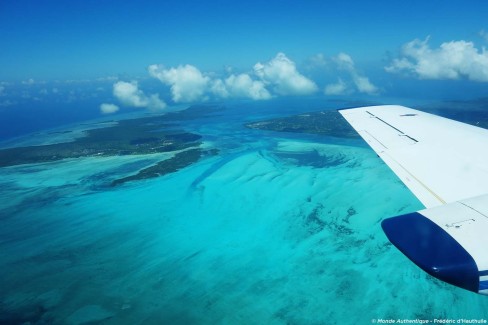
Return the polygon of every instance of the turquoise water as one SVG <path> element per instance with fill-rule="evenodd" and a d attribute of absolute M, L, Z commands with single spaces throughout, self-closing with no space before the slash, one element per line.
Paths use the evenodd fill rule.
<path fill-rule="evenodd" d="M 383 218 L 422 209 L 421 205 L 371 150 L 358 139 L 345 140 L 330 137 L 249 130 L 242 127 L 243 121 L 266 116 L 285 115 L 300 108 L 280 108 L 280 112 L 229 107 L 223 116 L 185 122 L 186 129 L 204 135 L 205 146 L 220 148 L 220 154 L 160 178 L 130 183 L 116 189 L 105 186 L 112 180 L 164 158 L 167 154 L 133 157 L 89 158 L 0 169 L 0 323 L 11 324 L 206 324 L 370 324 L 372 319 L 488 318 L 488 299 L 445 284 L 423 273 L 388 242 L 380 227 Z"/>

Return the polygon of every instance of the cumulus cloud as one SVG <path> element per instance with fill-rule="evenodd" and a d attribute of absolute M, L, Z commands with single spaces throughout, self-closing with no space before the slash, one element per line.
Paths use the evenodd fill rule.
<path fill-rule="evenodd" d="M 210 91 L 215 95 L 218 97 L 224 98 L 228 98 L 230 95 L 230 94 L 225 83 L 225 82 L 220 79 L 215 79 L 217 80 L 213 80 L 211 83 Z"/>
<path fill-rule="evenodd" d="M 412 74 L 422 79 L 459 79 L 464 78 L 475 81 L 488 82 L 488 52 L 484 49 L 478 50 L 472 42 L 462 41 L 454 41 L 442 43 L 439 48 L 431 48 L 429 44 L 429 38 L 423 41 L 416 39 L 404 45 L 401 51 L 401 57 L 393 60 L 391 64 L 384 69 L 388 72 L 395 73 L 405 72 Z"/>
<path fill-rule="evenodd" d="M 159 65 L 153 65 L 149 66 L 148 71 L 151 76 L 170 86 L 173 102 L 192 102 L 206 100 L 209 94 L 213 94 L 216 98 L 250 98 L 256 100 L 263 100 L 273 97 L 266 87 L 265 81 L 253 79 L 248 73 L 235 74 L 231 74 L 224 79 L 212 77 L 212 74 L 204 75 L 196 66 L 188 65 L 181 65 L 175 68 L 165 68 Z"/>
<path fill-rule="evenodd" d="M 128 106 L 137 107 L 147 107 L 147 98 L 142 91 L 138 89 L 138 85 L 137 82 L 127 82 L 121 81 L 113 84 L 113 92 L 114 96 L 118 99 L 124 104 Z"/>
<path fill-rule="evenodd" d="M 12 106 L 16 104 L 17 104 L 17 103 L 8 99 L 7 100 L 1 101 L 0 102 L 0 107 L 5 107 Z"/>
<path fill-rule="evenodd" d="M 219 97 L 226 98 L 230 97 L 245 98 L 250 98 L 256 100 L 263 100 L 268 99 L 272 97 L 262 81 L 254 80 L 247 74 L 243 74 L 236 75 L 231 75 L 223 81 L 219 79 L 214 80 L 211 89 L 212 92 Z"/>
<path fill-rule="evenodd" d="M 114 104 L 104 103 L 100 105 L 100 109 L 101 113 L 106 114 L 111 114 L 117 112 L 119 109 L 120 108 L 116 105 Z"/>
<path fill-rule="evenodd" d="M 327 85 L 324 90 L 325 94 L 328 95 L 343 95 L 349 92 L 349 90 L 347 86 L 343 80 L 339 78 L 337 83 Z"/>
<path fill-rule="evenodd" d="M 327 66 L 328 64 L 328 62 L 324 54 L 320 53 L 318 53 L 310 58 L 308 64 L 309 68 L 322 68 Z"/>
<path fill-rule="evenodd" d="M 133 107 L 155 109 L 162 109 L 166 107 L 166 104 L 161 100 L 157 94 L 153 94 L 148 96 L 144 94 L 144 92 L 138 88 L 138 83 L 135 81 L 130 82 L 118 81 L 113 86 L 113 94 L 122 104 Z"/>
<path fill-rule="evenodd" d="M 334 60 L 338 65 L 340 69 L 345 71 L 349 73 L 356 88 L 359 92 L 369 94 L 374 94 L 378 93 L 379 89 L 375 85 L 371 83 L 369 79 L 365 76 L 360 75 L 357 71 L 355 67 L 354 61 L 352 59 L 349 55 L 344 53 L 340 53 Z"/>
<path fill-rule="evenodd" d="M 363 76 L 355 75 L 357 76 L 353 76 L 353 80 L 359 92 L 369 94 L 374 94 L 378 93 L 378 89 L 375 85 L 371 83 L 367 77 Z"/>
<path fill-rule="evenodd" d="M 226 86 L 228 87 L 229 91 L 233 96 L 238 97 L 248 97 L 257 100 L 267 99 L 271 98 L 271 94 L 269 92 L 265 87 L 264 83 L 261 81 L 252 80 L 248 74 L 241 74 L 237 75 L 232 75 L 228 77 L 225 81 Z"/>
<path fill-rule="evenodd" d="M 318 88 L 315 83 L 298 72 L 295 63 L 288 58 L 284 53 L 278 53 L 275 58 L 263 64 L 259 62 L 254 65 L 254 72 L 266 85 L 270 85 L 277 94 L 282 95 L 304 95 L 316 92 Z"/>
<path fill-rule="evenodd" d="M 483 29 L 483 30 L 480 31 L 479 34 L 484 40 L 484 41 L 488 42 L 488 32 Z"/>
<path fill-rule="evenodd" d="M 266 63 L 257 62 L 250 73 L 234 73 L 231 68 L 226 68 L 226 77 L 218 76 L 213 72 L 202 73 L 197 67 L 187 64 L 169 68 L 155 64 L 148 67 L 148 74 L 170 87 L 172 99 L 175 103 L 201 101 L 212 97 L 217 98 L 249 98 L 255 100 L 264 100 L 269 99 L 276 95 L 307 95 L 315 92 L 319 89 L 316 84 L 298 71 L 295 63 L 288 58 L 283 53 L 279 53 L 272 59 Z M 324 55 L 319 55 L 316 60 L 325 60 Z"/>
<path fill-rule="evenodd" d="M 35 84 L 35 80 L 31 78 L 30 79 L 22 81 L 22 84 L 25 85 L 31 85 Z"/>
<path fill-rule="evenodd" d="M 353 71 L 355 70 L 354 63 L 354 62 L 351 57 L 348 54 L 344 53 L 339 53 L 335 59 L 335 60 L 338 64 L 340 68 L 345 69 L 343 70 Z"/>
<path fill-rule="evenodd" d="M 210 79 L 209 77 L 205 76 L 196 67 L 187 64 L 183 66 L 181 65 L 176 68 L 165 69 L 165 68 L 159 65 L 153 65 L 149 66 L 148 71 L 151 76 L 156 78 L 166 85 L 170 86 L 173 102 L 192 102 L 205 99 L 205 92 L 208 90 Z"/>

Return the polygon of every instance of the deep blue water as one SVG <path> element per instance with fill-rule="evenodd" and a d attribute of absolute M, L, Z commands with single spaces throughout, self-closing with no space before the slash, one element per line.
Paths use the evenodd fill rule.
<path fill-rule="evenodd" d="M 0 141 L 43 130 L 92 119 L 100 118 L 99 101 L 92 101 L 83 101 L 74 103 L 40 102 L 23 103 L 5 107 L 0 107 Z"/>

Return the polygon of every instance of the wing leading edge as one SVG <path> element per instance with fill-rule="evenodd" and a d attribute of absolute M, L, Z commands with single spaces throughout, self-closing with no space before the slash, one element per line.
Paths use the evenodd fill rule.
<path fill-rule="evenodd" d="M 488 143 L 488 130 L 469 125 L 405 107 L 390 105 L 354 108 L 339 111 L 360 135 L 427 208 L 418 212 L 384 220 L 382 226 L 389 240 L 410 259 L 428 273 L 442 280 L 468 290 L 488 295 L 488 255 L 484 252 L 488 244 L 488 182 L 488 151 L 485 147 Z"/>

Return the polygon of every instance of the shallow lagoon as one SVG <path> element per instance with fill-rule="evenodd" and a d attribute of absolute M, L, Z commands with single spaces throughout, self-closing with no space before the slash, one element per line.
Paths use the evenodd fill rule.
<path fill-rule="evenodd" d="M 154 179 L 130 183 L 117 188 L 105 186 L 114 178 L 125 175 L 135 168 L 143 168 L 161 159 L 164 154 L 132 157 L 81 158 L 43 164 L 0 168 L 0 279 L 1 323 L 62 324 L 216 324 L 370 324 L 372 319 L 488 318 L 488 299 L 439 282 L 421 271 L 389 244 L 380 227 L 382 218 L 418 210 L 422 206 L 366 145 L 360 140 L 244 129 L 242 121 L 293 113 L 304 109 L 294 105 L 278 112 L 270 105 L 260 111 L 238 105 L 213 118 L 185 121 L 186 130 L 202 134 L 205 146 L 220 149 L 219 156 L 209 157 L 178 172 Z"/>

